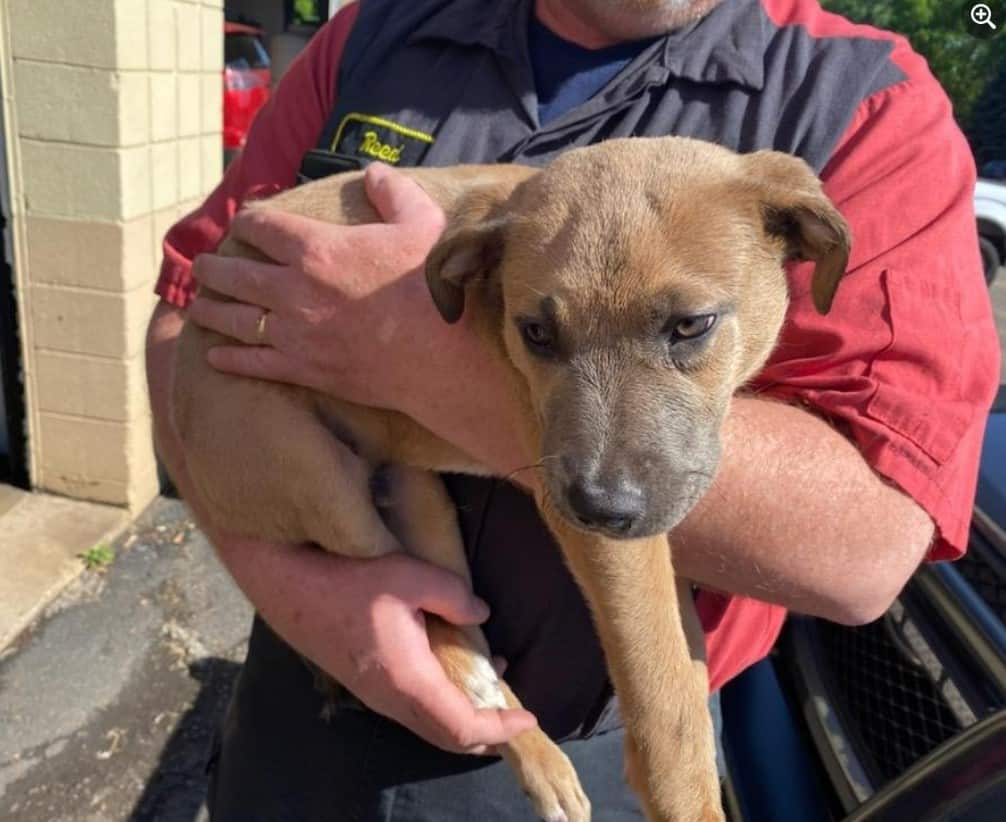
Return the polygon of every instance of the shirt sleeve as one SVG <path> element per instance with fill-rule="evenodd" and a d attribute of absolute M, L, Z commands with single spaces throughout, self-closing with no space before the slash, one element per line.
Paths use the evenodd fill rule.
<path fill-rule="evenodd" d="M 314 147 L 335 101 L 338 68 L 344 47 L 358 10 L 357 3 L 346 6 L 314 36 L 305 49 L 290 65 L 272 96 L 253 121 L 245 147 L 231 163 L 219 184 L 200 207 L 174 225 L 163 239 L 163 259 L 155 291 L 164 301 L 184 308 L 194 296 L 195 286 L 191 276 L 191 262 L 198 254 L 213 251 L 221 241 L 233 216 L 245 200 L 266 196 L 293 185 L 304 154 Z"/>
<path fill-rule="evenodd" d="M 902 44 L 893 54 L 909 78 L 869 98 L 863 103 L 822 175 L 825 189 L 850 224 L 854 238 L 848 273 L 840 285 L 831 313 L 817 316 L 809 297 L 810 266 L 803 264 L 789 270 L 792 302 L 779 346 L 754 386 L 755 390 L 802 403 L 826 417 L 851 438 L 874 469 L 917 501 L 931 516 L 938 530 L 929 558 L 956 558 L 964 554 L 976 484 L 978 461 L 986 417 L 999 380 L 999 346 L 977 246 L 973 198 L 975 171 L 968 145 L 953 120 L 949 101 L 921 59 Z"/>

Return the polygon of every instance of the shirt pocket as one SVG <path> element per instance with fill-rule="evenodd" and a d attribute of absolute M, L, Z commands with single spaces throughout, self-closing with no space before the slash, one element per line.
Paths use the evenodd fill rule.
<path fill-rule="evenodd" d="M 936 464 L 941 465 L 950 458 L 972 421 L 975 406 L 962 398 L 963 374 L 976 366 L 968 358 L 971 347 L 962 317 L 956 279 L 948 272 L 948 283 L 917 276 L 897 269 L 886 269 L 881 275 L 891 336 L 889 345 L 876 355 L 869 366 L 868 375 L 875 387 L 866 409 L 866 414 L 919 448 Z"/>

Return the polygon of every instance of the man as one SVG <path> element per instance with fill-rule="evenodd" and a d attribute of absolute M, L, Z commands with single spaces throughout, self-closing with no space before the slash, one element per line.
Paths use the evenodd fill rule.
<path fill-rule="evenodd" d="M 948 102 L 922 62 L 903 40 L 823 13 L 813 0 L 366 0 L 346 8 L 317 35 L 259 118 L 242 154 L 203 207 L 182 221 L 166 237 L 162 298 L 149 327 L 148 372 L 159 451 L 260 618 L 222 735 L 210 804 L 219 819 L 526 819 L 529 812 L 516 784 L 497 760 L 457 755 L 482 753 L 534 721 L 524 712 L 475 711 L 438 670 L 421 630 L 425 610 L 459 623 L 486 619 L 487 609 L 457 579 L 404 557 L 355 562 L 298 546 L 277 546 L 217 533 L 188 491 L 183 450 L 169 423 L 170 353 L 194 289 L 192 259 L 212 250 L 228 228 L 281 264 L 278 266 L 200 256 L 194 275 L 234 298 L 229 304 L 197 299 L 189 308 L 197 321 L 252 346 L 223 347 L 211 355 L 217 368 L 304 384 L 361 402 L 402 410 L 506 475 L 527 463 L 510 434 L 513 410 L 465 325 L 447 326 L 437 319 L 418 270 L 444 219 L 418 189 L 384 168 L 370 169 L 367 188 L 385 224 L 342 229 L 282 215 L 234 215 L 242 200 L 293 185 L 304 154 L 314 147 L 399 164 L 542 162 L 569 147 L 623 135 L 679 134 L 712 139 L 744 152 L 767 147 L 790 151 L 810 161 L 854 230 L 850 270 L 830 315 L 819 318 L 809 303 L 806 267 L 789 270 L 793 302 L 779 348 L 747 396 L 734 400 L 724 431 L 724 464 L 711 491 L 673 535 L 676 568 L 703 588 L 698 595 L 713 690 L 763 656 L 775 641 L 787 608 L 847 623 L 878 618 L 922 559 L 956 557 L 964 551 L 985 412 L 998 376 L 998 349 L 975 245 L 970 199 L 975 171 Z M 528 498 L 514 485 L 451 478 L 478 593 L 493 614 L 484 626 L 494 651 L 508 662 L 506 677 L 541 724 L 571 755 L 600 820 L 638 819 L 638 807 L 621 781 L 621 733 L 614 701 L 583 602 Z M 334 675 L 373 711 L 343 710 L 324 726 L 318 697 L 297 652 Z"/>

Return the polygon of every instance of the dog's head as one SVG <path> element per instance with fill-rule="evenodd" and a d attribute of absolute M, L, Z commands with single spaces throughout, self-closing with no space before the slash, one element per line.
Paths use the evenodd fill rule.
<path fill-rule="evenodd" d="M 776 151 L 740 155 L 707 143 L 679 138 L 617 140 L 567 153 L 520 184 L 492 184 L 473 190 L 457 209 L 427 263 L 427 277 L 435 303 L 447 321 L 460 319 L 468 296 L 495 314 L 509 358 L 525 379 L 540 426 L 545 486 L 554 503 L 573 522 L 623 539 L 665 532 L 678 523 L 710 486 L 720 459 L 720 431 L 732 394 L 760 369 L 773 347 L 787 308 L 787 288 L 782 263 L 790 258 L 815 261 L 811 293 L 818 311 L 827 312 L 846 265 L 850 242 L 847 226 L 806 164 Z"/>

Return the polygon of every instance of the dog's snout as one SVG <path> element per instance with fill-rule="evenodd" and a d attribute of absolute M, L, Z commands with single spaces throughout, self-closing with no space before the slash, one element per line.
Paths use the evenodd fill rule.
<path fill-rule="evenodd" d="M 603 484 L 582 476 L 573 480 L 568 487 L 567 496 L 569 504 L 573 512 L 583 525 L 617 534 L 627 534 L 645 514 L 645 501 L 641 489 L 624 480 L 608 484 Z"/>

